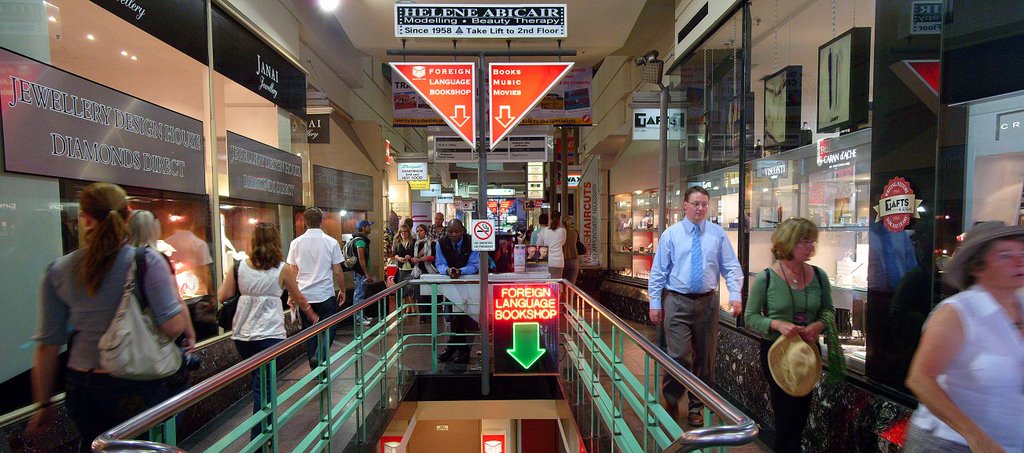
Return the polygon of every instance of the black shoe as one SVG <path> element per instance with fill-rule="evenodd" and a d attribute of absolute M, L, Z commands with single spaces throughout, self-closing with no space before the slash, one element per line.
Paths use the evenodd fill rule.
<path fill-rule="evenodd" d="M 467 349 L 460 349 L 455 355 L 454 359 L 454 363 L 461 364 L 468 364 L 470 356 L 470 351 Z"/>
<path fill-rule="evenodd" d="M 453 348 L 447 348 L 437 356 L 439 362 L 447 362 L 451 361 L 459 356 L 457 349 Z"/>

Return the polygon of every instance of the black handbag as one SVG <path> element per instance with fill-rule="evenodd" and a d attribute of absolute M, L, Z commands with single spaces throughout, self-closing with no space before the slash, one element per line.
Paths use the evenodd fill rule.
<path fill-rule="evenodd" d="M 578 255 L 582 255 L 586 254 L 587 250 L 583 243 L 577 237 L 576 245 L 575 243 L 576 250 Z"/>
<path fill-rule="evenodd" d="M 236 292 L 232 297 L 224 301 L 217 313 L 217 324 L 226 331 L 232 330 L 232 322 L 237 309 L 237 303 L 241 294 L 238 279 L 238 268 L 240 264 L 240 260 L 235 260 L 232 271 L 236 287 Z"/>

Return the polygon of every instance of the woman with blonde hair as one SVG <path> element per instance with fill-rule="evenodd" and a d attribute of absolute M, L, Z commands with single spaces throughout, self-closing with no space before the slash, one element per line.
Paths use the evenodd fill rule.
<path fill-rule="evenodd" d="M 807 423 L 813 391 L 802 396 L 793 396 L 783 389 L 772 377 L 768 360 L 769 349 L 780 336 L 800 338 L 817 351 L 819 337 L 826 327 L 824 318 L 831 316 L 834 320 L 834 312 L 829 281 L 823 270 L 806 263 L 815 252 L 819 231 L 811 221 L 801 218 L 790 218 L 779 224 L 772 236 L 772 252 L 776 262 L 763 272 L 758 274 L 750 290 L 745 315 L 746 325 L 767 337 L 761 344 L 760 359 L 763 372 L 768 381 L 771 405 L 775 416 L 776 441 L 774 448 L 776 452 L 799 452 L 801 448 L 802 432 Z"/>
<path fill-rule="evenodd" d="M 85 231 L 83 247 L 51 263 L 45 271 L 41 291 L 39 326 L 35 338 L 37 342 L 32 376 L 33 396 L 38 408 L 27 426 L 30 433 L 37 433 L 51 424 L 55 413 L 51 399 L 55 391 L 54 380 L 59 374 L 58 353 L 66 343 L 70 351 L 65 376 L 66 405 L 70 416 L 81 434 L 80 451 L 88 452 L 93 438 L 160 402 L 167 396 L 164 380 L 138 381 L 115 378 L 100 365 L 99 341 L 109 327 L 120 305 L 129 271 L 136 257 L 136 249 L 128 243 L 129 230 L 125 220 L 130 216 L 126 192 L 116 184 L 94 183 L 86 187 L 79 197 L 80 220 Z M 188 320 L 183 311 L 167 261 L 154 250 L 145 250 L 139 259 L 144 261 L 146 272 L 135 272 L 143 288 L 146 302 L 160 330 L 173 339 L 186 331 Z"/>
<path fill-rule="evenodd" d="M 399 227 L 398 234 L 392 247 L 394 258 L 398 264 L 398 271 L 394 281 L 397 284 L 410 279 L 413 270 L 415 266 L 414 258 L 416 253 L 415 248 L 415 240 L 413 239 L 410 226 L 403 222 Z M 410 307 L 413 302 L 411 287 L 407 287 L 403 292 L 403 302 L 406 307 Z"/>
<path fill-rule="evenodd" d="M 227 269 L 225 279 L 218 291 L 218 298 L 222 303 L 237 294 L 240 294 L 232 324 L 232 339 L 241 358 L 245 360 L 287 338 L 281 299 L 284 290 L 288 291 L 291 300 L 299 306 L 302 314 L 314 325 L 320 319 L 298 288 L 295 268 L 284 263 L 279 231 L 276 225 L 266 222 L 260 222 L 255 226 L 247 259 L 235 262 Z M 257 413 L 262 405 L 260 394 L 261 385 L 266 385 L 276 376 L 269 376 L 267 383 L 260 383 L 258 371 L 253 373 L 253 413 Z M 261 432 L 257 425 L 252 431 L 254 437 Z M 233 268 L 237 263 L 237 274 Z"/>

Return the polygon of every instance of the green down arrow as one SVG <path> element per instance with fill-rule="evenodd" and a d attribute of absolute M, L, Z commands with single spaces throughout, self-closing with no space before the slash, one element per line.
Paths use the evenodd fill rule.
<path fill-rule="evenodd" d="M 520 323 L 518 322 L 513 324 L 513 347 L 507 350 L 510 356 L 516 360 L 524 369 L 530 368 L 547 350 L 540 347 L 540 327 L 538 322 L 530 322 Z"/>

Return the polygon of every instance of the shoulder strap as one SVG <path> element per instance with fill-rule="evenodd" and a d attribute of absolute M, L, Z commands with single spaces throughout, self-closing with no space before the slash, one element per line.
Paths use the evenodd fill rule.
<path fill-rule="evenodd" d="M 136 265 L 135 274 L 135 292 L 141 308 L 144 310 L 148 307 L 148 303 L 145 292 L 144 280 L 147 268 L 146 256 L 145 257 L 148 246 L 144 246 L 135 248 L 135 261 Z"/>
<path fill-rule="evenodd" d="M 816 276 L 819 286 L 822 290 L 824 290 L 823 279 L 821 273 L 821 269 L 816 266 L 811 265 L 813 266 L 812 267 Z"/>
<path fill-rule="evenodd" d="M 234 279 L 236 286 L 236 295 L 241 295 L 240 288 L 240 284 L 238 276 L 239 276 L 239 268 L 241 264 L 241 260 L 234 260 L 234 265 L 232 270 Z"/>

